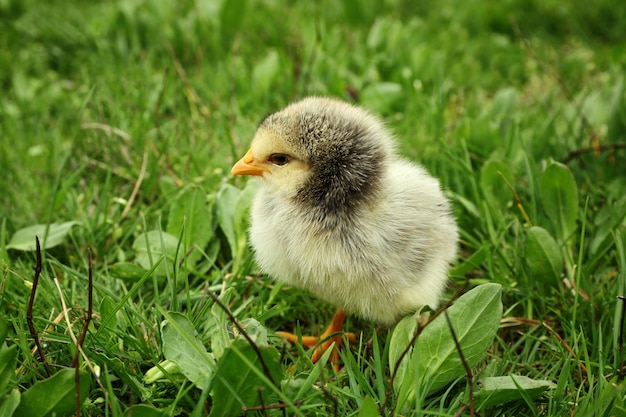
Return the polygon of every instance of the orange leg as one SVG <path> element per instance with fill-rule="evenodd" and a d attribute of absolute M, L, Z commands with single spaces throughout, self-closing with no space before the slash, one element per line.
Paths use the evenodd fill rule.
<path fill-rule="evenodd" d="M 352 333 L 342 333 L 342 328 L 345 316 L 345 313 L 342 309 L 338 309 L 329 325 L 326 329 L 319 337 L 311 336 L 302 336 L 301 341 L 302 345 L 309 348 L 316 347 L 312 356 L 312 362 L 316 363 L 331 346 L 334 342 L 334 347 L 329 359 L 337 371 L 339 369 L 339 356 L 338 349 L 342 342 L 342 336 L 345 335 L 351 343 L 356 341 L 356 336 Z M 275 333 L 292 343 L 298 343 L 298 336 L 292 333 L 279 331 Z"/>

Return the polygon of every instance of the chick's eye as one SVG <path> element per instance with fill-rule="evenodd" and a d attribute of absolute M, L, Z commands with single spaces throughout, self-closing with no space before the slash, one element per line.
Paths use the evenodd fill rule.
<path fill-rule="evenodd" d="M 268 159 L 271 163 L 275 165 L 282 166 L 286 164 L 290 161 L 290 157 L 288 155 L 275 153 L 277 154 L 272 154 Z"/>

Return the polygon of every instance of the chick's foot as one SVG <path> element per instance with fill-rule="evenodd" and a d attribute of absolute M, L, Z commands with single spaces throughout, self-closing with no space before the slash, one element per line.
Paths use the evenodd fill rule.
<path fill-rule="evenodd" d="M 356 337 L 354 333 L 346 332 L 342 332 L 342 328 L 345 317 L 345 312 L 340 308 L 335 314 L 331 322 L 324 332 L 319 337 L 313 336 L 303 336 L 299 339 L 297 335 L 292 333 L 280 331 L 275 333 L 291 343 L 296 343 L 301 342 L 302 345 L 309 348 L 315 347 L 311 360 L 315 364 L 324 354 L 324 353 L 332 347 L 329 359 L 336 371 L 340 370 L 339 347 L 341 346 L 344 335 L 350 342 L 356 342 Z"/>

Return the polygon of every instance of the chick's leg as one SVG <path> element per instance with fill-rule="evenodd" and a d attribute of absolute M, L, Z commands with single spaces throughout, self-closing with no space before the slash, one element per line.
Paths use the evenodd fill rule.
<path fill-rule="evenodd" d="M 330 361 L 338 371 L 339 365 L 339 356 L 338 349 L 342 342 L 342 336 L 345 335 L 351 343 L 357 340 L 353 333 L 342 333 L 342 328 L 345 317 L 345 313 L 342 309 L 338 309 L 329 325 L 326 329 L 319 337 L 311 336 L 301 336 L 301 342 L 303 346 L 311 348 L 316 347 L 312 356 L 312 362 L 316 363 L 329 348 L 334 344 L 334 348 L 330 355 Z M 278 331 L 277 334 L 292 343 L 298 342 L 298 336 L 292 333 Z"/>

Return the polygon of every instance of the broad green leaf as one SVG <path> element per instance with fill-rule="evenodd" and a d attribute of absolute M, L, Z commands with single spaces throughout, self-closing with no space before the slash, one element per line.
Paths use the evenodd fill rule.
<path fill-rule="evenodd" d="M 546 390 L 554 388 L 557 384 L 548 380 L 534 380 L 524 376 L 514 375 L 509 376 L 489 377 L 479 381 L 480 389 L 474 393 L 474 399 L 478 410 L 483 409 L 504 404 L 509 402 L 523 399 L 523 393 L 533 399 L 542 395 Z"/>
<path fill-rule="evenodd" d="M 260 345 L 264 345 L 268 344 L 267 329 L 261 325 L 259 321 L 251 317 L 240 321 L 239 325 L 240 324 L 246 333 L 255 344 Z"/>
<path fill-rule="evenodd" d="M 163 322 L 162 328 L 163 353 L 165 358 L 177 364 L 184 375 L 195 385 L 203 390 L 208 388 L 215 368 L 215 360 L 198 339 L 193 325 L 183 314 L 172 312 L 168 313 L 168 320 Z"/>
<path fill-rule="evenodd" d="M 139 405 L 134 405 L 128 408 L 124 413 L 124 417 L 164 417 L 168 416 L 168 414 L 150 405 L 144 404 L 137 404 Z"/>
<path fill-rule="evenodd" d="M 239 235 L 247 233 L 247 216 L 254 197 L 258 191 L 259 187 L 259 181 L 248 181 L 243 189 L 242 189 L 238 199 L 235 212 L 236 230 Z"/>
<path fill-rule="evenodd" d="M 233 271 L 238 271 L 241 263 L 245 259 L 244 254 L 248 246 L 247 234 L 249 210 L 252 204 L 253 199 L 258 191 L 259 185 L 259 181 L 248 181 L 238 198 L 235 212 L 234 223 L 237 242 L 236 253 L 233 266 Z"/>
<path fill-rule="evenodd" d="M 136 262 L 144 269 L 149 270 L 152 266 L 160 257 L 165 256 L 167 262 L 160 265 L 154 272 L 161 276 L 166 275 L 165 264 L 171 273 L 173 269 L 173 264 L 176 255 L 179 242 L 177 237 L 165 232 L 154 230 L 140 235 L 136 238 L 133 244 L 133 249 L 136 253 Z"/>
<path fill-rule="evenodd" d="M 389 361 L 390 369 L 394 370 L 397 362 L 404 351 L 414 336 L 417 326 L 419 313 L 415 313 L 417 314 L 405 317 L 396 324 L 389 345 Z M 400 388 L 400 382 L 404 380 L 404 375 L 409 367 L 406 359 L 410 356 L 405 356 L 404 360 L 401 366 L 399 366 L 394 383 L 398 381 L 396 388 Z"/>
<path fill-rule="evenodd" d="M 218 222 L 227 239 L 234 262 L 232 270 L 237 271 L 239 268 L 239 264 L 244 258 L 243 254 L 247 246 L 247 217 L 252 200 L 258 189 L 258 181 L 248 181 L 242 191 L 229 184 L 225 184 L 219 192 L 216 200 Z"/>
<path fill-rule="evenodd" d="M 410 349 L 409 354 L 402 360 L 397 376 L 393 382 L 398 398 L 398 407 L 401 408 L 406 402 L 415 400 L 417 392 L 424 397 L 439 390 L 456 379 L 464 375 L 465 371 L 444 315 L 442 314 L 428 324 L 417 340 L 415 349 Z M 450 320 L 466 361 L 470 367 L 476 366 L 484 357 L 495 336 L 502 315 L 501 288 L 500 284 L 488 283 L 474 288 L 462 296 L 451 306 L 447 309 Z M 407 317 L 400 322 L 393 332 L 390 349 L 390 367 L 393 368 L 400 353 L 406 346 L 412 336 L 416 326 L 414 317 Z M 419 391 L 415 391 L 416 383 Z"/>
<path fill-rule="evenodd" d="M 531 279 L 553 286 L 558 285 L 560 281 L 560 277 L 563 267 L 563 256 L 557 243 L 547 230 L 537 226 L 533 226 L 527 232 L 525 246 L 525 260 L 528 266 Z"/>
<path fill-rule="evenodd" d="M 15 415 L 14 413 L 17 408 L 20 404 L 21 398 L 20 392 L 18 388 L 14 388 L 12 391 L 3 398 L 0 398 L 0 417 L 10 417 Z"/>
<path fill-rule="evenodd" d="M 3 341 L 0 350 L 0 396 L 4 395 L 5 391 L 11 382 L 15 380 L 16 359 L 17 353 L 17 346 L 13 345 L 10 347 L 5 346 Z M 4 341 L 4 338 L 0 339 L 0 340 Z"/>
<path fill-rule="evenodd" d="M 484 357 L 495 336 L 502 314 L 503 307 L 501 300 L 502 287 L 498 284 L 491 283 L 478 286 L 462 296 L 448 310 L 449 317 L 467 363 L 471 369 Z M 428 393 L 434 393 L 465 373 L 460 357 L 453 340 L 445 317 L 441 315 L 427 326 L 418 339 L 416 348 L 419 353 L 418 368 L 417 374 L 421 387 L 426 389 Z"/>
<path fill-rule="evenodd" d="M 15 417 L 29 417 L 36 416 L 40 417 L 57 416 L 69 416 L 73 415 L 76 409 L 75 384 L 75 370 L 67 368 L 60 371 L 48 378 L 37 382 L 24 392 L 22 394 L 20 403 L 14 414 Z M 80 399 L 81 405 L 88 395 L 90 383 L 90 375 L 84 371 L 80 371 Z"/>
<path fill-rule="evenodd" d="M 200 263 L 198 273 L 201 274 L 205 274 L 214 266 L 220 250 L 220 240 L 214 237 L 209 243 L 204 253 L 204 256 L 207 262 Z"/>
<path fill-rule="evenodd" d="M 159 195 L 164 196 L 169 200 L 174 196 L 180 191 L 180 187 L 177 183 L 177 180 L 172 177 L 168 175 L 164 175 L 159 178 Z"/>
<path fill-rule="evenodd" d="M 237 239 L 235 229 L 235 223 L 234 219 L 237 202 L 241 193 L 239 189 L 229 184 L 225 184 L 218 193 L 216 203 L 218 223 L 226 238 L 233 256 L 236 254 L 237 248 Z"/>
<path fill-rule="evenodd" d="M 32 251 L 36 250 L 36 242 L 35 237 L 38 236 L 43 249 L 48 249 L 58 245 L 63 242 L 73 226 L 80 223 L 77 221 L 69 221 L 62 223 L 53 223 L 49 225 L 43 224 L 38 224 L 18 230 L 11 238 L 6 248 L 24 251 Z"/>
<path fill-rule="evenodd" d="M 572 173 L 566 165 L 552 161 L 543 174 L 540 181 L 540 193 L 544 209 L 548 217 L 554 226 L 558 239 L 562 242 L 569 238 L 575 232 L 578 213 L 578 191 L 576 183 Z"/>
<path fill-rule="evenodd" d="M 138 265 L 134 263 L 128 262 L 120 262 L 113 265 L 109 268 L 110 275 L 116 278 L 126 280 L 133 281 L 137 281 L 142 278 L 146 271 L 147 270 Z"/>
<path fill-rule="evenodd" d="M 166 232 L 174 236 L 179 236 L 182 228 L 184 227 L 183 244 L 182 246 L 183 254 L 188 253 L 187 260 L 192 267 L 202 256 L 201 250 L 205 248 L 213 235 L 213 226 L 212 209 L 209 203 L 207 193 L 201 188 L 197 186 L 190 186 L 181 191 L 177 196 L 172 205 L 168 219 Z M 194 247 L 197 249 L 190 251 Z"/>
<path fill-rule="evenodd" d="M 500 213 L 513 201 L 513 196 L 512 192 L 506 183 L 513 184 L 513 175 L 510 166 L 503 161 L 499 160 L 491 160 L 483 165 L 480 175 L 480 185 L 489 205 L 496 209 L 495 212 Z"/>
<path fill-rule="evenodd" d="M 215 303 L 211 306 L 210 324 L 207 328 L 207 335 L 211 343 L 211 351 L 217 360 L 219 359 L 228 345 L 230 345 L 232 338 L 231 334 L 228 329 L 229 318 L 223 308 L 219 304 Z M 228 305 L 232 297 L 235 292 L 234 288 L 230 287 L 220 294 L 219 298 L 224 304 Z"/>
<path fill-rule="evenodd" d="M 257 345 L 261 355 L 271 375 L 265 375 L 259 359 L 255 351 L 247 341 L 241 338 L 235 340 L 226 350 L 218 363 L 218 368 L 216 372 L 212 389 L 213 402 L 210 417 L 221 417 L 238 416 L 242 414 L 243 407 L 260 405 L 259 395 L 263 395 L 265 404 L 272 403 L 268 395 L 273 392 L 267 384 L 265 380 L 270 379 L 277 383 L 279 382 L 282 374 L 282 368 L 280 364 L 280 355 L 274 347 L 266 345 Z M 260 374 L 266 377 L 261 379 Z"/>
<path fill-rule="evenodd" d="M 379 411 L 378 406 L 374 400 L 367 394 L 363 400 L 363 401 L 359 410 L 358 417 L 379 417 L 380 415 Z"/>
<path fill-rule="evenodd" d="M 111 301 L 109 297 L 105 296 L 100 304 L 99 312 L 100 312 L 101 321 L 106 327 L 109 331 L 113 331 L 117 326 L 117 314 L 116 307 L 115 303 Z"/>
<path fill-rule="evenodd" d="M 399 364 L 400 357 L 407 348 L 412 340 L 417 329 L 419 312 L 414 315 L 403 318 L 395 327 L 391 339 L 389 349 L 389 366 L 392 371 L 397 369 L 393 383 L 397 398 L 397 408 L 402 409 L 403 405 L 411 398 L 415 397 L 415 374 L 414 369 L 416 365 L 414 360 L 418 357 L 413 355 L 414 350 L 413 346 L 409 347 L 405 355 Z"/>

